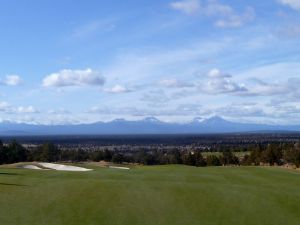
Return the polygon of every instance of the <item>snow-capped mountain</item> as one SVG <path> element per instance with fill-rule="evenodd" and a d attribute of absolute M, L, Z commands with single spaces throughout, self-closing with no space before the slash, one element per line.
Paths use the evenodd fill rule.
<path fill-rule="evenodd" d="M 291 131 L 300 131 L 300 125 L 289 126 L 256 124 L 239 123 L 228 121 L 220 117 L 216 116 L 207 119 L 197 118 L 188 123 L 183 124 L 163 122 L 154 117 L 148 117 L 142 120 L 136 121 L 129 121 L 122 119 L 117 119 L 110 122 L 99 122 L 90 124 L 68 125 L 40 125 L 9 123 L 4 123 L 0 124 L 0 135 L 4 136 L 5 135 L 9 136 L 14 135 L 72 135 L 76 134 L 81 135 L 114 134 L 192 134 L 215 133 L 244 132 L 257 132 L 262 131 L 266 132 Z"/>

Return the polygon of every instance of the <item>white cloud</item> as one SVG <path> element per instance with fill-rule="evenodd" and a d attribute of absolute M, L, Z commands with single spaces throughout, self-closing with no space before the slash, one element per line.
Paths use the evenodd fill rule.
<path fill-rule="evenodd" d="M 22 80 L 21 79 L 18 75 L 7 75 L 5 78 L 0 80 L 0 84 L 7 86 L 16 86 L 20 84 Z"/>
<path fill-rule="evenodd" d="M 164 107 L 164 110 L 160 110 L 159 108 L 150 107 L 152 108 L 142 107 L 144 108 L 130 107 L 112 107 L 104 106 L 100 107 L 96 106 L 92 107 L 86 111 L 85 110 L 86 113 L 104 115 L 120 115 L 120 114 L 128 116 L 144 117 L 147 116 L 193 116 L 206 115 L 211 113 L 209 110 L 205 109 L 200 105 L 192 104 L 181 104 L 175 107 L 167 108 Z"/>
<path fill-rule="evenodd" d="M 293 9 L 300 11 L 300 0 L 279 0 L 279 2 L 285 5 L 287 5 L 291 7 Z"/>
<path fill-rule="evenodd" d="M 109 89 L 105 89 L 104 91 L 110 93 L 125 93 L 133 91 L 121 85 L 117 85 L 119 84 L 116 85 Z"/>
<path fill-rule="evenodd" d="M 0 102 L 0 112 L 6 112 L 10 111 L 11 107 L 7 102 Z"/>
<path fill-rule="evenodd" d="M 285 101 L 297 99 L 300 95 L 299 87 L 300 83 L 300 79 L 291 77 L 286 80 L 272 82 L 272 81 L 265 82 L 265 81 L 256 78 L 248 79 L 242 79 L 243 84 L 235 81 L 231 75 L 223 72 L 218 69 L 212 69 L 207 75 L 207 79 L 198 84 L 199 90 L 207 94 L 217 95 L 222 94 L 230 94 L 238 96 L 253 96 L 251 97 L 260 96 L 284 96 Z"/>
<path fill-rule="evenodd" d="M 60 114 L 70 114 L 72 113 L 68 110 L 62 108 L 60 109 L 54 109 L 48 110 L 48 112 L 46 113 L 51 114 L 57 115 Z"/>
<path fill-rule="evenodd" d="M 294 99 L 299 99 L 300 93 L 299 88 L 298 88 L 300 84 L 300 79 L 298 78 L 290 78 L 284 81 L 280 81 L 280 82 L 276 81 L 272 82 L 267 82 L 254 78 L 256 79 L 252 79 L 252 83 L 248 83 L 247 87 L 248 91 L 248 92 L 244 93 L 245 95 L 262 96 L 279 96 L 285 100 L 282 101 L 294 101 Z"/>
<path fill-rule="evenodd" d="M 266 96 L 279 95 L 283 95 L 289 93 L 290 91 L 287 84 L 266 83 L 264 83 L 260 82 L 250 88 L 249 89 L 248 95 Z"/>
<path fill-rule="evenodd" d="M 182 1 L 174 2 L 169 5 L 174 9 L 189 15 L 193 15 L 197 14 L 202 15 L 213 18 L 215 20 L 214 25 L 221 28 L 235 27 L 239 27 L 245 24 L 254 20 L 255 16 L 255 10 L 251 7 L 246 7 L 245 11 L 240 13 L 235 11 L 230 5 L 222 4 L 217 1 L 212 1 L 190 0 L 184 0 Z"/>
<path fill-rule="evenodd" d="M 178 88 L 193 87 L 193 84 L 185 83 L 187 82 L 180 81 L 176 79 L 164 79 L 160 81 L 157 83 L 161 86 L 171 88 Z"/>
<path fill-rule="evenodd" d="M 220 107 L 216 107 L 213 111 L 218 115 L 220 115 L 223 117 L 230 118 L 234 121 L 239 122 L 243 121 L 244 122 L 256 123 L 267 124 L 290 124 L 292 125 L 299 124 L 300 109 L 300 105 L 282 103 L 284 104 L 279 104 L 274 105 L 266 103 L 250 103 L 244 102 L 240 103 L 236 102 L 235 103 L 224 105 Z"/>
<path fill-rule="evenodd" d="M 39 110 L 35 109 L 33 106 L 29 106 L 23 107 L 24 106 L 16 107 L 15 107 L 6 102 L 0 102 L 0 112 L 5 113 L 12 114 L 16 114 L 21 113 L 19 114 L 24 114 L 39 113 Z"/>
<path fill-rule="evenodd" d="M 19 107 L 15 110 L 17 113 L 39 113 L 39 111 L 32 106 L 22 107 L 23 106 Z"/>
<path fill-rule="evenodd" d="M 197 13 L 200 9 L 200 2 L 197 0 L 186 0 L 182 1 L 172 2 L 170 5 L 172 8 L 183 12 L 189 15 Z"/>
<path fill-rule="evenodd" d="M 249 103 L 232 103 L 234 104 L 226 105 L 226 106 L 215 109 L 215 112 L 219 115 L 231 117 L 266 117 L 267 115 L 263 108 L 266 108 L 257 104 Z"/>
<path fill-rule="evenodd" d="M 228 74 L 224 73 L 218 69 L 216 68 L 213 69 L 208 72 L 208 77 L 213 79 L 216 78 L 231 78 L 232 76 Z"/>
<path fill-rule="evenodd" d="M 228 74 L 224 73 L 217 69 L 213 69 L 208 73 L 207 78 L 207 80 L 199 85 L 199 89 L 204 93 L 216 95 L 217 94 L 223 94 L 227 93 L 238 94 L 242 93 L 247 92 L 247 90 L 243 85 L 235 83 L 232 79 L 231 80 L 232 76 Z"/>
<path fill-rule="evenodd" d="M 53 73 L 45 77 L 42 85 L 45 87 L 55 87 L 76 86 L 101 86 L 103 85 L 105 81 L 102 75 L 98 72 L 88 68 L 89 69 L 83 70 L 72 70 L 68 69 L 62 70 L 56 73 Z"/>

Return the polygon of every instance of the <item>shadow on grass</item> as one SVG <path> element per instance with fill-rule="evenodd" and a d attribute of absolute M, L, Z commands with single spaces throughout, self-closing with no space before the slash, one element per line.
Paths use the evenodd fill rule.
<path fill-rule="evenodd" d="M 0 185 L 11 186 L 17 186 L 22 187 L 23 186 L 24 187 L 29 185 L 18 184 L 8 183 L 0 183 Z"/>
<path fill-rule="evenodd" d="M 10 173 L 0 172 L 0 175 L 21 175 L 17 173 Z"/>

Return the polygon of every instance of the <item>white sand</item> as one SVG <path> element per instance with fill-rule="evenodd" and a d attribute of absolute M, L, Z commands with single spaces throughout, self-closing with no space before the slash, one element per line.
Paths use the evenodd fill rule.
<path fill-rule="evenodd" d="M 119 169 L 128 170 L 131 168 L 125 167 L 121 167 L 113 166 L 109 166 L 109 168 L 115 169 Z"/>
<path fill-rule="evenodd" d="M 41 170 L 43 169 L 34 165 L 25 165 L 23 166 L 22 167 L 22 168 L 27 169 L 40 170 Z"/>
<path fill-rule="evenodd" d="M 88 169 L 81 167 L 73 166 L 69 166 L 60 164 L 48 163 L 37 163 L 40 165 L 46 168 L 62 171 L 92 171 L 92 169 Z"/>

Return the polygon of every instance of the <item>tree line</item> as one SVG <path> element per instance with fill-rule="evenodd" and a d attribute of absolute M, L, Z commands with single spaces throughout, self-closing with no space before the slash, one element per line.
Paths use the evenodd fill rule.
<path fill-rule="evenodd" d="M 103 160 L 115 163 L 135 163 L 147 165 L 181 164 L 200 167 L 209 166 L 236 165 L 279 165 L 290 164 L 300 168 L 300 143 L 272 143 L 264 145 L 253 145 L 243 149 L 245 153 L 241 156 L 237 156 L 230 148 L 224 148 L 220 154 L 212 153 L 204 153 L 200 151 L 186 150 L 180 150 L 176 149 L 170 150 L 161 150 L 147 151 L 143 150 L 134 152 L 128 151 L 115 151 L 105 150 L 85 151 L 81 149 L 75 150 L 62 150 L 52 143 L 47 143 L 31 148 L 26 148 L 14 140 L 6 146 L 0 140 L 0 164 L 8 164 L 29 161 L 27 162 L 36 161 L 51 162 L 66 161 L 71 162 L 94 161 L 99 161 Z"/>

